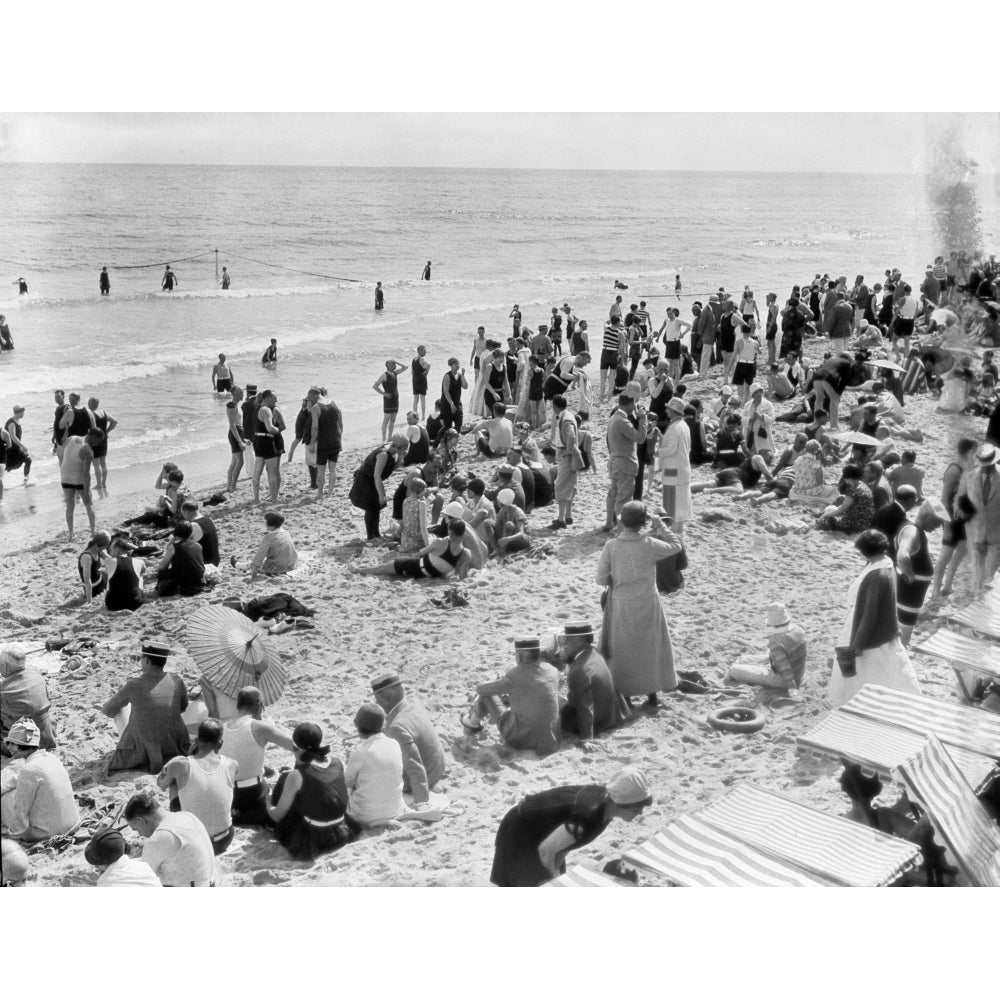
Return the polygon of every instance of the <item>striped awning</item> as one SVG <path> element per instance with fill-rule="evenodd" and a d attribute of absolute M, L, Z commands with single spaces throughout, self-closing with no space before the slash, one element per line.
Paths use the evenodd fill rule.
<path fill-rule="evenodd" d="M 956 622 L 1000 641 L 1000 608 L 996 607 L 994 603 L 980 600 L 970 604 L 961 611 L 949 616 L 949 620 Z"/>
<path fill-rule="evenodd" d="M 919 752 L 925 742 L 925 736 L 836 708 L 813 728 L 795 740 L 800 749 L 834 759 L 845 759 L 877 773 L 886 778 L 893 778 L 894 769 Z M 993 758 L 955 747 L 950 750 L 952 759 L 972 788 L 977 790 L 993 770 Z"/>
<path fill-rule="evenodd" d="M 942 629 L 915 646 L 916 650 L 947 661 L 954 667 L 967 669 L 986 676 L 1000 679 L 1000 645 L 986 640 L 974 639 L 948 629 Z"/>
<path fill-rule="evenodd" d="M 736 788 L 719 800 L 695 813 L 695 817 L 743 842 L 808 873 L 848 886 L 882 886 L 890 883 L 915 864 L 919 857 L 918 846 L 847 819 L 833 816 L 802 805 L 781 795 L 747 783 Z"/>
<path fill-rule="evenodd" d="M 663 832 L 623 855 L 626 861 L 662 877 L 674 886 L 697 887 L 829 886 L 840 884 L 816 874 L 808 873 L 745 844 L 694 816 L 681 816 Z"/>
<path fill-rule="evenodd" d="M 925 736 L 933 735 L 948 745 L 993 757 L 1000 756 L 1000 716 L 986 711 L 948 703 L 932 698 L 870 684 L 865 686 L 842 707 L 844 711 L 874 719 Z"/>
<path fill-rule="evenodd" d="M 940 837 L 970 885 L 1000 887 L 1000 831 L 966 783 L 951 757 L 951 751 L 932 735 L 921 750 L 898 768 L 899 777 L 905 784 L 909 797 L 924 808 Z"/>
<path fill-rule="evenodd" d="M 622 887 L 627 886 L 625 882 L 611 878 L 599 872 L 581 865 L 576 865 L 569 869 L 562 875 L 546 883 L 545 886 L 568 887 Z"/>

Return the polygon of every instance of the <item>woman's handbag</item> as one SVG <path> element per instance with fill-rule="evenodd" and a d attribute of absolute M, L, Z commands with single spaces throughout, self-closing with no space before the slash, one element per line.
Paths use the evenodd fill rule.
<path fill-rule="evenodd" d="M 688 569 L 688 560 L 686 554 L 686 550 L 682 547 L 680 551 L 674 555 L 667 557 L 656 562 L 655 567 L 656 585 L 659 592 L 665 594 L 671 594 L 680 591 L 684 586 L 683 570 Z"/>
<path fill-rule="evenodd" d="M 853 647 L 847 646 L 836 646 L 835 653 L 839 668 L 843 677 L 847 678 L 856 676 L 856 655 Z"/>

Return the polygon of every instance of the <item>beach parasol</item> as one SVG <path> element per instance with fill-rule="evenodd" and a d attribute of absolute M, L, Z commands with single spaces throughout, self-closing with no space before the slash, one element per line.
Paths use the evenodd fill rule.
<path fill-rule="evenodd" d="M 234 699 L 241 687 L 252 686 L 260 689 L 264 705 L 271 705 L 281 697 L 287 682 L 287 672 L 269 643 L 266 631 L 239 612 L 223 606 L 207 606 L 198 610 L 189 618 L 187 626 L 187 647 L 190 654 L 201 669 L 203 678 L 216 688 Z"/>
<path fill-rule="evenodd" d="M 880 442 L 874 437 L 858 431 L 843 431 L 828 435 L 831 439 L 843 443 L 876 447 Z"/>
<path fill-rule="evenodd" d="M 902 373 L 907 369 L 894 362 L 889 360 L 878 359 L 867 362 L 874 368 L 894 371 Z"/>
<path fill-rule="evenodd" d="M 928 360 L 932 361 L 933 367 L 933 373 L 937 375 L 943 375 L 952 369 L 956 365 L 956 360 L 953 354 L 944 348 L 932 345 L 920 348 L 920 359 L 926 363 Z"/>

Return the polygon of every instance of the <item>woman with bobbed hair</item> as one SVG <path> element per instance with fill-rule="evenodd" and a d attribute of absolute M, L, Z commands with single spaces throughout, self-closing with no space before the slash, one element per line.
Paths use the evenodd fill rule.
<path fill-rule="evenodd" d="M 909 657 L 900 640 L 896 606 L 896 575 L 894 565 L 888 555 L 889 540 L 879 530 L 869 529 L 862 532 L 855 541 L 855 547 L 866 560 L 865 566 L 849 588 L 846 601 L 847 613 L 837 641 L 837 654 L 834 660 L 829 688 L 831 702 L 836 707 L 844 704 L 867 683 L 875 684 L 917 694 L 922 692 Z"/>

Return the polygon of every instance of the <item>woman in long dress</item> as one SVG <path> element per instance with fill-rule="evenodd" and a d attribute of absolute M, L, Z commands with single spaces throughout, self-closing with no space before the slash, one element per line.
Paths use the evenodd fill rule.
<path fill-rule="evenodd" d="M 860 534 L 854 546 L 867 560 L 866 565 L 847 592 L 847 614 L 837 640 L 837 646 L 852 649 L 855 655 L 856 675 L 845 678 L 835 658 L 829 686 L 830 699 L 834 707 L 843 705 L 866 684 L 875 684 L 920 695 L 921 688 L 908 654 L 901 642 L 897 617 L 895 568 L 887 554 L 889 543 L 885 535 L 878 530 L 868 529 Z"/>
<path fill-rule="evenodd" d="M 663 509 L 671 520 L 671 526 L 680 538 L 683 534 L 684 523 L 692 517 L 690 447 L 690 431 L 684 420 L 685 405 L 681 399 L 674 397 L 667 404 L 666 410 L 669 420 L 659 448 L 659 461 L 662 478 L 662 491 Z"/>
<path fill-rule="evenodd" d="M 766 458 L 775 452 L 775 445 L 772 433 L 775 415 L 772 403 L 764 398 L 764 388 L 756 382 L 750 389 L 750 400 L 744 407 L 742 413 L 744 435 L 748 450 L 753 454 L 761 454 Z"/>
<path fill-rule="evenodd" d="M 495 341 L 488 340 L 485 347 L 478 355 L 478 368 L 476 380 L 468 405 L 467 413 L 477 416 L 493 416 L 485 409 L 485 392 L 494 349 L 499 346 Z"/>
<path fill-rule="evenodd" d="M 624 505 L 621 515 L 622 532 L 619 537 L 609 541 L 602 550 L 597 571 L 597 582 L 608 587 L 599 651 L 607 660 L 618 692 L 626 698 L 647 694 L 647 705 L 654 706 L 658 703 L 657 692 L 673 690 L 677 685 L 669 630 L 655 583 L 655 566 L 658 561 L 678 553 L 682 547 L 679 539 L 655 516 L 649 519 L 643 502 L 631 500 Z M 640 530 L 648 521 L 652 522 L 652 531 L 644 534 Z"/>

